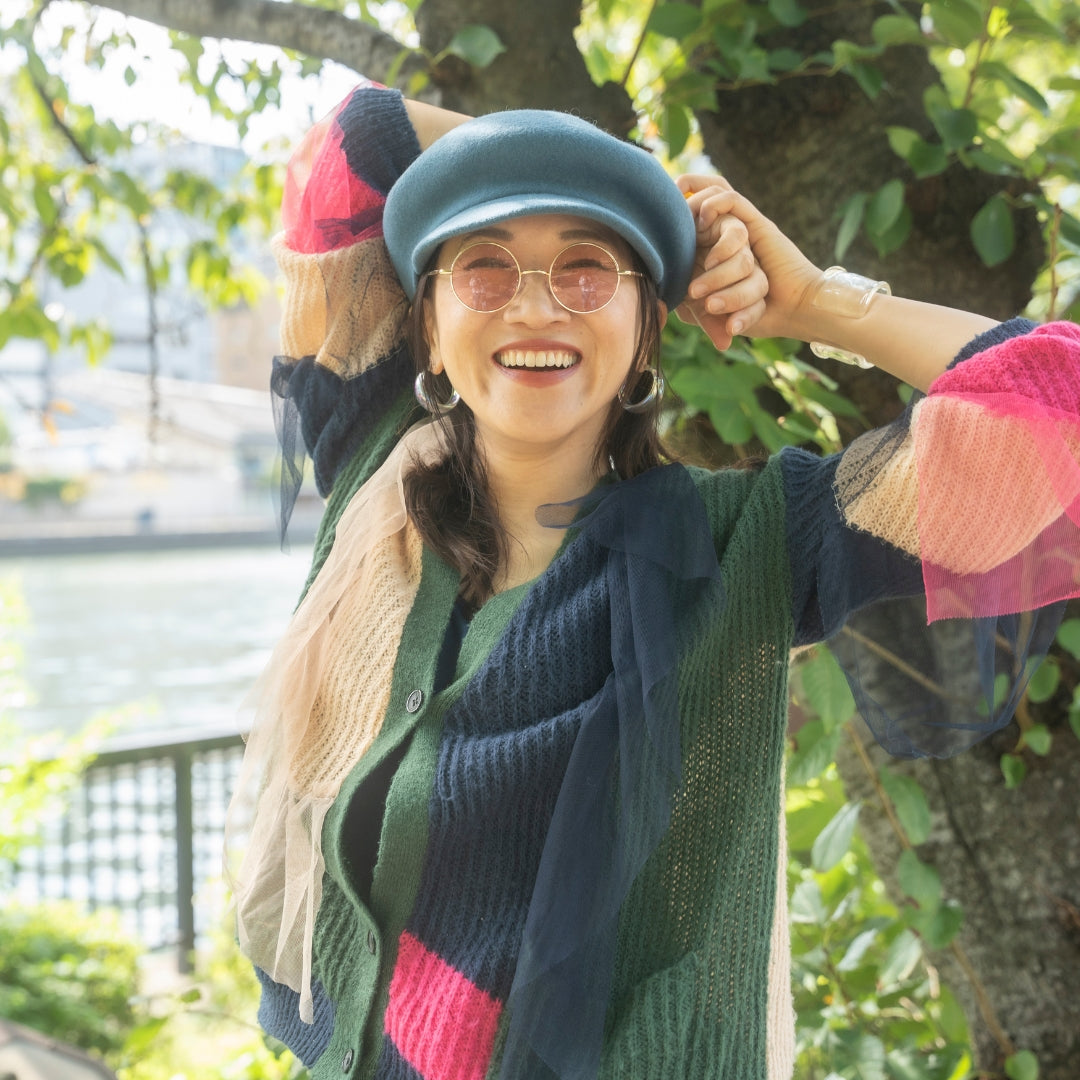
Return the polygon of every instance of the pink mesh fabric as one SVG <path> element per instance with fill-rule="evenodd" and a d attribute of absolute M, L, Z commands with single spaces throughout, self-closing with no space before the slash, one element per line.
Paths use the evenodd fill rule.
<path fill-rule="evenodd" d="M 348 97 L 328 116 L 313 126 L 296 149 L 288 165 L 282 200 L 282 219 L 287 247 L 296 252 L 310 254 L 334 250 L 381 233 L 381 224 L 368 225 L 358 231 L 352 223 L 371 219 L 371 211 L 381 207 L 385 200 L 351 171 L 341 146 L 343 134 L 337 117 L 350 102 Z M 360 86 L 377 84 L 362 79 Z"/>

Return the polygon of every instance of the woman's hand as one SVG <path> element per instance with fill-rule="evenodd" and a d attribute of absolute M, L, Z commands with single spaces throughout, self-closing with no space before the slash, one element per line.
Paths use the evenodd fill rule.
<path fill-rule="evenodd" d="M 697 225 L 699 259 L 689 291 L 689 300 L 679 309 L 680 316 L 687 305 L 695 314 L 703 309 L 707 318 L 720 321 L 731 334 L 752 331 L 757 336 L 801 336 L 798 328 L 823 275 L 781 231 L 723 179 L 715 176 L 683 175 L 676 182 L 687 197 Z M 729 251 L 736 238 L 745 231 L 744 246 Z M 751 253 L 756 271 L 747 272 L 745 259 Z M 758 275 L 763 272 L 768 282 L 762 292 Z"/>
<path fill-rule="evenodd" d="M 679 183 L 684 193 L 693 190 L 687 200 L 697 225 L 698 232 L 694 271 L 686 300 L 676 310 L 682 320 L 701 326 L 719 350 L 729 347 L 733 338 L 758 321 L 764 313 L 768 281 L 750 249 L 748 229 L 738 217 L 717 208 L 732 192 L 727 182 L 718 177 L 692 177 L 687 179 L 699 181 L 690 188 Z"/>

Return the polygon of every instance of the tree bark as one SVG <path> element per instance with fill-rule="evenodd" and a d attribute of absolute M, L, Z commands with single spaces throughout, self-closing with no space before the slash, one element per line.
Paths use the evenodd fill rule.
<path fill-rule="evenodd" d="M 611 83 L 599 88 L 593 83 L 573 35 L 580 21 L 581 0 L 554 0 L 524 4 L 517 0 L 424 0 L 415 17 L 424 49 L 436 56 L 462 27 L 475 24 L 489 26 L 508 49 L 485 69 L 476 69 L 452 56 L 437 66 L 432 75 L 446 107 L 472 115 L 513 108 L 542 108 L 574 112 L 623 137 L 637 122 L 630 98 L 622 87 Z"/>
<path fill-rule="evenodd" d="M 403 51 L 403 46 L 392 37 L 365 23 L 337 12 L 276 0 L 103 0 L 94 0 L 95 5 L 196 36 L 273 45 L 323 59 L 332 60 L 377 81 L 384 81 L 394 62 Z M 426 64 L 418 57 L 405 61 L 400 79 Z"/>
<path fill-rule="evenodd" d="M 1061 724 L 1047 758 L 1026 757 L 1030 773 L 1018 789 L 1006 791 L 999 763 L 1001 753 L 1016 746 L 1015 727 L 954 759 L 892 762 L 890 768 L 919 780 L 932 806 L 932 827 L 929 839 L 916 850 L 920 859 L 939 870 L 945 896 L 961 902 L 965 917 L 954 948 L 932 956 L 943 978 L 966 1010 L 980 1067 L 1001 1074 L 1005 1055 L 1021 1048 L 1033 1051 L 1040 1061 L 1040 1080 L 1075 1080 L 1080 1073 L 1080 837 L 1080 811 L 1075 793 L 1080 789 L 1080 742 Z M 865 802 L 859 825 L 892 896 L 901 898 L 894 871 L 902 850 L 860 756 L 848 744 L 837 760 L 850 798 Z M 876 769 L 889 759 L 877 746 L 866 749 Z M 869 739 L 861 726 L 854 736 Z"/>

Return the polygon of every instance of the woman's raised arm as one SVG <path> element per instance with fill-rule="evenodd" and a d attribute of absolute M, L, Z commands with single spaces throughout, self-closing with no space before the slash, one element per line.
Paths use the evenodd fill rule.
<path fill-rule="evenodd" d="M 746 225 L 751 249 L 768 278 L 769 288 L 763 316 L 746 330 L 760 336 L 780 336 L 821 343 L 866 357 L 876 366 L 924 391 L 971 339 L 997 325 L 996 321 L 980 315 L 889 295 L 877 295 L 859 318 L 843 314 L 820 300 L 825 273 L 811 263 L 785 234 L 744 197 L 713 177 L 688 175 L 679 178 L 679 186 L 688 196 L 701 235 L 714 229 L 724 215 L 733 215 Z M 691 285 L 691 298 L 708 290 L 708 282 L 700 277 Z"/>

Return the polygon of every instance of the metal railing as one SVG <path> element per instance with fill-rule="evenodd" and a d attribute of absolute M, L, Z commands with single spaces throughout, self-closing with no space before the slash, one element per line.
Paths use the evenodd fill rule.
<path fill-rule="evenodd" d="M 94 759 L 69 797 L 63 818 L 44 825 L 40 842 L 21 851 L 14 870 L 13 893 L 16 900 L 30 904 L 52 899 L 74 900 L 93 910 L 105 907 L 117 909 L 124 925 L 151 950 L 177 949 L 180 972 L 190 971 L 192 952 L 222 915 L 218 903 L 198 901 L 220 877 L 226 811 L 242 758 L 243 744 L 240 734 L 191 732 L 165 740 L 160 736 L 114 742 Z"/>

